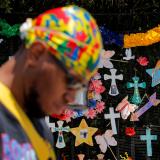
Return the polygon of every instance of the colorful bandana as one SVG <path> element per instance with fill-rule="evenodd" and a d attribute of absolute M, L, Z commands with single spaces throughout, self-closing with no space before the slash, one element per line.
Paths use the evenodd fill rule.
<path fill-rule="evenodd" d="M 45 42 L 46 46 L 53 55 L 59 60 L 69 69 L 74 69 L 75 73 L 88 79 L 93 75 L 96 67 L 99 61 L 99 58 L 102 47 L 102 42 L 101 35 L 95 20 L 85 9 L 74 6 L 68 6 L 59 8 L 52 9 L 40 15 L 36 18 L 32 20 L 33 19 L 29 19 L 24 23 L 23 23 L 20 29 L 22 38 L 26 39 L 26 45 L 29 46 L 35 42 L 40 41 Z"/>

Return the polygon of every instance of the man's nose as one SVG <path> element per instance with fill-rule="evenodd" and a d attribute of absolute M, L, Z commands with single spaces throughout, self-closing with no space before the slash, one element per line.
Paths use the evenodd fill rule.
<path fill-rule="evenodd" d="M 65 95 L 65 100 L 67 104 L 69 104 L 74 103 L 76 94 L 76 90 L 74 89 L 68 89 Z"/>
<path fill-rule="evenodd" d="M 85 106 L 87 105 L 87 88 L 82 88 L 80 89 L 75 91 L 74 94 L 74 100 L 72 100 L 72 103 L 71 101 L 69 105 Z"/>

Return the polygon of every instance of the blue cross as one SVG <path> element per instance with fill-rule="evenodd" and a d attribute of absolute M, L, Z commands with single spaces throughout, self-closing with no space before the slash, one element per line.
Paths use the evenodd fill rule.
<path fill-rule="evenodd" d="M 145 82 L 139 83 L 138 84 L 139 80 L 139 77 L 135 76 L 131 79 L 135 82 L 134 83 L 128 82 L 127 83 L 127 88 L 133 88 L 134 86 L 134 93 L 132 97 L 131 102 L 133 102 L 135 104 L 140 104 L 142 100 L 140 96 L 138 88 L 140 87 L 141 88 L 146 88 L 146 83 Z"/>
<path fill-rule="evenodd" d="M 151 131 L 148 127 L 146 130 L 146 135 L 140 135 L 140 139 L 142 140 L 146 140 L 147 142 L 147 156 L 152 156 L 152 148 L 151 141 L 153 140 L 157 140 L 157 135 L 151 135 Z"/>

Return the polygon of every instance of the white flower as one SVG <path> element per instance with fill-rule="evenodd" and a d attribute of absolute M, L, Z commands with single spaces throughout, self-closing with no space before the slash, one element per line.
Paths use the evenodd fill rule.
<path fill-rule="evenodd" d="M 32 28 L 32 19 L 31 18 L 27 18 L 26 22 L 23 23 L 20 28 L 21 36 L 22 39 L 24 39 L 27 31 Z"/>

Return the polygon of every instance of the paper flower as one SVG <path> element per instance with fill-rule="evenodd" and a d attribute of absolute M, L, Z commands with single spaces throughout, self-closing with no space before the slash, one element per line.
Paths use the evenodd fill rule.
<path fill-rule="evenodd" d="M 105 104 L 102 100 L 101 102 L 97 102 L 96 109 L 97 113 L 102 113 L 102 111 L 103 111 L 105 107 Z"/>
<path fill-rule="evenodd" d="M 100 73 L 96 72 L 93 76 L 93 79 L 96 80 L 101 79 L 101 77 Z"/>
<path fill-rule="evenodd" d="M 75 112 L 69 109 L 67 109 L 60 115 L 52 114 L 51 117 L 60 119 L 61 120 L 67 120 L 65 121 L 70 122 L 72 117 L 73 117 L 74 113 Z"/>
<path fill-rule="evenodd" d="M 101 85 L 103 84 L 102 83 L 101 80 L 91 80 L 91 83 L 89 87 L 89 90 L 94 90 L 94 92 L 99 93 L 103 93 L 105 91 L 105 87 Z"/>
<path fill-rule="evenodd" d="M 89 109 L 86 113 L 87 118 L 89 118 L 94 119 L 96 116 L 96 110 L 92 109 Z"/>
<path fill-rule="evenodd" d="M 149 62 L 147 58 L 148 57 L 144 57 L 140 56 L 137 60 L 138 63 L 142 66 L 147 66 Z"/>
<path fill-rule="evenodd" d="M 125 129 L 125 133 L 127 136 L 131 136 L 131 137 L 135 135 L 136 133 L 133 127 L 128 127 Z"/>

